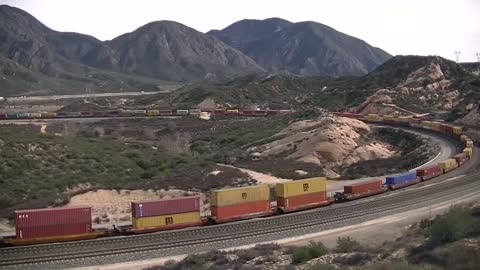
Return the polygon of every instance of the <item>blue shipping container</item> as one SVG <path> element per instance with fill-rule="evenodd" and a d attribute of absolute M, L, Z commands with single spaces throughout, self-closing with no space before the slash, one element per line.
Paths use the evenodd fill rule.
<path fill-rule="evenodd" d="M 416 172 L 410 172 L 403 174 L 394 176 L 390 176 L 386 178 L 386 184 L 389 185 L 395 185 L 416 180 Z"/>

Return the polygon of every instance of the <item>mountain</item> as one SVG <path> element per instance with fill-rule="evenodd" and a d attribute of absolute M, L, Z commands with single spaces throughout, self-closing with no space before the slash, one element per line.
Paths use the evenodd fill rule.
<path fill-rule="evenodd" d="M 218 40 L 179 23 L 168 21 L 159 21 L 147 24 L 130 33 L 125 34 L 105 43 L 106 47 L 111 48 L 111 54 L 102 50 L 96 50 L 97 54 L 88 57 L 94 57 L 88 60 L 91 65 L 118 71 L 177 81 L 192 81 L 205 79 L 211 76 L 221 78 L 240 76 L 265 71 L 251 59 L 242 53 Z"/>
<path fill-rule="evenodd" d="M 20 68 L 23 75 L 29 74 L 30 82 L 24 82 L 17 76 L 4 76 L 0 84 L 9 88 L 0 89 L 0 95 L 13 94 L 29 94 L 36 92 L 43 94 L 56 93 L 76 93 L 87 90 L 93 92 L 156 90 L 169 81 L 195 81 L 211 78 L 223 79 L 263 71 L 254 61 L 237 50 L 214 38 L 178 23 L 165 21 L 150 23 L 131 33 L 122 35 L 110 41 L 103 42 L 91 36 L 81 34 L 54 31 L 23 10 L 5 5 L 0 5 L 0 62 L 9 64 L 7 68 L 11 74 L 14 69 Z M 14 61 L 18 66 L 9 62 Z"/>
<path fill-rule="evenodd" d="M 260 65 L 270 72 L 303 75 L 309 76 L 314 75 L 331 75 L 335 76 L 352 75 L 363 75 L 373 70 L 392 56 L 378 48 L 373 47 L 362 40 L 347 35 L 325 25 L 311 21 L 294 23 L 277 18 L 262 20 L 243 20 L 235 23 L 222 30 L 211 30 L 207 34 L 215 37 L 229 45 L 238 49 L 253 59 Z"/>

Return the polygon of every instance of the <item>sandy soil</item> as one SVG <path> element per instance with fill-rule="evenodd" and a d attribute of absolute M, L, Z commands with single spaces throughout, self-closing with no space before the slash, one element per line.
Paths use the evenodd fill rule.
<path fill-rule="evenodd" d="M 182 197 L 186 195 L 200 195 L 202 203 L 205 202 L 205 194 L 191 192 L 180 190 L 118 190 L 98 190 L 94 191 L 91 191 L 78 195 L 72 197 L 66 207 L 81 206 L 92 206 L 92 219 L 94 220 L 98 217 L 102 223 L 131 221 L 131 214 L 130 203 L 134 201 L 151 200 L 165 198 Z M 207 208 L 209 204 L 203 204 L 203 208 Z"/>
<path fill-rule="evenodd" d="M 247 174 L 256 181 L 261 184 L 268 184 L 270 185 L 282 182 L 292 181 L 292 179 L 285 179 L 266 174 L 257 172 L 247 169 L 235 167 L 230 165 L 222 164 L 218 164 L 216 165 L 237 169 Z"/>

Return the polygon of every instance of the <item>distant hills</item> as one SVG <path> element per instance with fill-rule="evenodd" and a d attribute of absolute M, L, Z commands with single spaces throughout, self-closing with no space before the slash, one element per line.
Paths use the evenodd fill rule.
<path fill-rule="evenodd" d="M 349 75 L 363 75 L 371 71 L 390 58 L 389 54 L 378 48 L 373 47 L 362 40 L 349 36 L 323 24 L 311 21 L 294 23 L 277 18 L 262 20 L 243 20 L 235 23 L 222 30 L 211 30 L 208 34 L 216 37 L 231 46 L 238 49 L 253 59 L 260 65 L 267 70 L 274 73 L 283 73 L 309 76 L 322 75 L 342 76 Z"/>
<path fill-rule="evenodd" d="M 205 34 L 179 23 L 168 21 L 158 21 L 147 24 L 130 33 L 124 34 L 110 41 L 101 41 L 91 36 L 75 33 L 60 32 L 50 29 L 28 13 L 18 8 L 2 5 L 0 11 L 0 95 L 96 92 L 116 92 L 141 90 L 148 91 L 161 89 L 162 85 L 174 82 L 223 81 L 246 75 L 273 73 L 304 75 L 363 75 L 375 68 L 389 58 L 389 54 L 358 39 L 341 33 L 327 26 L 313 22 L 292 23 L 285 20 L 273 18 L 261 21 L 251 20 L 242 20 L 220 31 L 211 31 Z"/>

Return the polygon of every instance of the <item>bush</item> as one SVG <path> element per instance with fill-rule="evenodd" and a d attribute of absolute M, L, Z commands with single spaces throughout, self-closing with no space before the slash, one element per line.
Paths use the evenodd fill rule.
<path fill-rule="evenodd" d="M 447 214 L 441 217 L 436 218 L 430 228 L 429 233 L 429 237 L 428 244 L 433 247 L 458 240 L 475 232 L 478 226 L 478 221 L 473 217 L 471 209 L 459 207 L 453 207 Z"/>
<path fill-rule="evenodd" d="M 393 261 L 395 262 L 390 262 L 386 263 L 378 264 L 364 268 L 362 269 L 367 270 L 422 270 L 427 269 L 424 267 L 410 264 L 406 262 L 402 261 Z"/>
<path fill-rule="evenodd" d="M 349 237 L 339 237 L 337 240 L 337 246 L 335 250 L 335 252 L 339 253 L 343 253 L 360 252 L 365 250 L 358 241 L 354 240 Z"/>
<path fill-rule="evenodd" d="M 309 242 L 311 243 L 307 246 L 298 248 L 293 251 L 292 262 L 294 264 L 299 264 L 324 255 L 328 253 L 330 251 L 320 242 Z"/>

